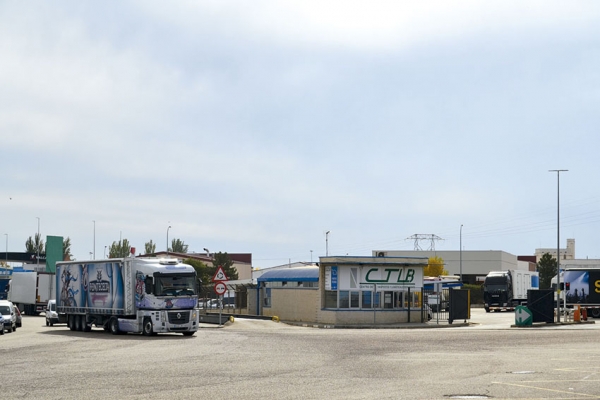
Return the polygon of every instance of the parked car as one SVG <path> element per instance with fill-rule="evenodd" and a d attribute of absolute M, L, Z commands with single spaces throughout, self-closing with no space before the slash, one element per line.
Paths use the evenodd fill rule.
<path fill-rule="evenodd" d="M 22 327 L 22 317 L 21 313 L 19 309 L 15 304 L 14 307 L 14 308 L 16 316 L 16 326 L 18 327 Z"/>
<path fill-rule="evenodd" d="M 0 335 L 4 335 L 4 318 L 0 313 Z"/>
<path fill-rule="evenodd" d="M 5 300 L 0 300 L 0 313 L 3 317 L 4 323 L 2 328 L 9 332 L 13 332 L 17 329 L 16 316 L 13 303 L 9 301 Z"/>

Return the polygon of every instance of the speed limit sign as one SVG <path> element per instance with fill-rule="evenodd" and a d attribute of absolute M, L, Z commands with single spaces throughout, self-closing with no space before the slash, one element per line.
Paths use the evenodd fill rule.
<path fill-rule="evenodd" d="M 221 282 L 217 282 L 215 285 L 214 290 L 218 295 L 223 295 L 226 291 L 227 289 L 225 283 Z"/>

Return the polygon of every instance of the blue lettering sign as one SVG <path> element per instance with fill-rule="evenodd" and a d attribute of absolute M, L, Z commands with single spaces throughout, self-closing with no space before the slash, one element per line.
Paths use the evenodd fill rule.
<path fill-rule="evenodd" d="M 331 290 L 337 290 L 338 286 L 338 267 L 336 266 L 332 266 L 331 269 Z"/>

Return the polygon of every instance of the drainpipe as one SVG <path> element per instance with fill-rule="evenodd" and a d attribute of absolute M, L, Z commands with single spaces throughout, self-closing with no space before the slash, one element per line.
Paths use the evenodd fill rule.
<path fill-rule="evenodd" d="M 256 300 L 257 304 L 256 309 L 256 313 L 257 315 L 261 315 L 260 312 L 260 283 L 257 282 L 257 287 L 256 292 L 257 290 Z"/>

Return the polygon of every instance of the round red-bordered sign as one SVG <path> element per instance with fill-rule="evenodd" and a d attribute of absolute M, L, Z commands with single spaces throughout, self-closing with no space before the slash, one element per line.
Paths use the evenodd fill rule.
<path fill-rule="evenodd" d="M 214 287 L 214 289 L 215 293 L 219 295 L 223 295 L 227 290 L 225 283 L 221 282 L 217 282 Z"/>

